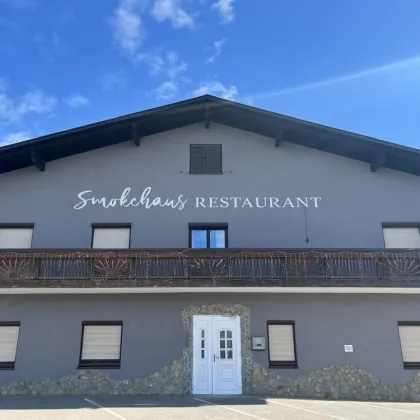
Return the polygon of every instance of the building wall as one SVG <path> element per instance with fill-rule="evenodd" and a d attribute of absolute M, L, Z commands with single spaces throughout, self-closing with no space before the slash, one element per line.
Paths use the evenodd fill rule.
<path fill-rule="evenodd" d="M 123 321 L 123 333 L 121 369 L 107 371 L 113 378 L 132 378 L 145 377 L 171 364 L 173 360 L 181 358 L 187 341 L 181 318 L 181 313 L 188 305 L 241 304 L 251 310 L 251 335 L 256 336 L 267 336 L 266 320 L 294 320 L 296 324 L 296 344 L 299 369 L 269 369 L 275 373 L 290 377 L 297 377 L 331 365 L 351 365 L 365 370 L 382 380 L 403 384 L 412 379 L 414 371 L 403 369 L 397 321 L 418 320 L 418 297 L 406 295 L 272 295 L 194 294 L 190 295 L 170 295 L 62 296 L 0 296 L 1 321 L 22 321 L 17 353 L 15 371 L 0 371 L 0 382 L 45 377 L 57 379 L 76 372 L 79 358 L 82 321 L 95 321 L 100 320 Z M 252 352 L 254 362 L 268 368 L 268 351 Z M 354 353 L 344 353 L 344 344 L 353 344 Z"/>
<path fill-rule="evenodd" d="M 272 139 L 214 124 L 207 130 L 200 124 L 141 139 L 138 149 L 129 142 L 47 163 L 45 172 L 40 172 L 34 167 L 0 175 L 0 223 L 15 222 L 35 222 L 35 230 L 32 244 L 34 248 L 89 248 L 91 244 L 91 222 L 132 222 L 131 248 L 188 248 L 188 223 L 222 222 L 229 224 L 229 246 L 233 248 L 380 248 L 384 246 L 381 222 L 418 221 L 420 212 L 420 178 L 381 168 L 377 173 L 370 173 L 369 164 L 286 143 L 275 149 Z M 184 209 L 129 207 L 116 206 L 106 209 L 99 205 L 87 206 L 80 210 L 73 210 L 79 200 L 77 194 L 89 189 L 95 197 L 119 198 L 126 187 L 131 187 L 131 196 L 139 197 L 145 188 L 151 187 L 151 197 L 176 198 L 182 194 L 188 201 Z M 193 143 L 223 143 L 223 175 L 189 175 L 189 146 Z M 289 196 L 294 208 L 287 204 L 281 208 L 230 207 L 226 208 L 209 208 L 209 197 L 277 197 L 283 205 Z M 195 208 L 195 197 L 206 197 L 206 208 Z M 296 197 L 308 198 L 310 206 L 297 208 Z M 310 197 L 321 197 L 316 208 Z"/>

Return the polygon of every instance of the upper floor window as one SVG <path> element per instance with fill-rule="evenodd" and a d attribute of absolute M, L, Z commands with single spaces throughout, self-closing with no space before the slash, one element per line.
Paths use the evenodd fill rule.
<path fill-rule="evenodd" d="M 33 232 L 33 225 L 4 225 L 0 227 L 0 249 L 24 249 L 31 248 Z"/>
<path fill-rule="evenodd" d="M 130 237 L 131 229 L 130 225 L 126 224 L 118 224 L 110 225 L 103 224 L 105 225 L 93 225 L 93 229 L 92 248 L 109 249 L 128 249 L 130 246 Z"/>
<path fill-rule="evenodd" d="M 228 248 L 228 229 L 227 225 L 190 225 L 190 248 Z"/>
<path fill-rule="evenodd" d="M 384 225 L 383 230 L 385 246 L 387 248 L 420 248 L 420 224 L 417 225 L 385 226 Z"/>
<path fill-rule="evenodd" d="M 206 145 L 190 145 L 190 174 L 222 174 L 222 144 L 208 144 Z"/>

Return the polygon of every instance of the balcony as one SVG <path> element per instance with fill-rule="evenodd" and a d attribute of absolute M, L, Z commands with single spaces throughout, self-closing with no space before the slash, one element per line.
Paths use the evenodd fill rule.
<path fill-rule="evenodd" d="M 130 250 L 106 252 L 95 250 L 76 251 L 72 250 L 25 250 L 3 251 L 0 255 L 0 289 L 9 288 L 97 288 L 170 287 L 306 287 L 310 286 L 329 287 L 420 287 L 420 251 L 406 250 L 270 250 L 242 250 L 228 249 L 190 250 Z"/>

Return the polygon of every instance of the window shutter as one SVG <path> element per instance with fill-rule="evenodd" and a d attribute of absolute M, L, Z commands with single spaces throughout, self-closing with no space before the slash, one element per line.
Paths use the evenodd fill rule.
<path fill-rule="evenodd" d="M 399 332 L 401 344 L 403 359 L 403 363 L 420 363 L 420 326 L 405 326 L 399 325 Z"/>
<path fill-rule="evenodd" d="M 15 362 L 16 352 L 18 340 L 19 332 L 19 326 L 0 326 L 0 363 Z"/>
<path fill-rule="evenodd" d="M 26 249 L 31 248 L 33 228 L 15 228 L 12 227 L 8 228 L 0 228 L 0 249 Z"/>
<path fill-rule="evenodd" d="M 94 228 L 93 233 L 93 239 L 92 248 L 113 249 L 128 249 L 130 240 L 130 227 L 122 228 L 116 228 L 110 227 L 108 228 Z"/>
<path fill-rule="evenodd" d="M 119 360 L 120 358 L 121 337 L 122 327 L 121 325 L 85 325 L 84 328 L 83 345 L 81 357 L 82 360 Z"/>
<path fill-rule="evenodd" d="M 206 147 L 206 173 L 221 173 L 222 171 L 222 150 L 221 145 L 209 145 L 207 146 Z"/>
<path fill-rule="evenodd" d="M 418 227 L 397 227 L 395 228 L 383 228 L 384 239 L 386 248 L 420 248 L 420 232 Z"/>
<path fill-rule="evenodd" d="M 294 343 L 293 324 L 285 325 L 269 324 L 268 327 L 269 342 L 269 346 L 270 362 L 295 362 L 296 358 L 295 359 Z"/>
<path fill-rule="evenodd" d="M 190 172 L 193 173 L 201 174 L 206 172 L 206 150 L 204 146 L 191 145 L 190 154 Z"/>

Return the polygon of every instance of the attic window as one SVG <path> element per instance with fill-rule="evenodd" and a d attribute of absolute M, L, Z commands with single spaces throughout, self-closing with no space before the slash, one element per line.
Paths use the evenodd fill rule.
<path fill-rule="evenodd" d="M 207 145 L 190 145 L 190 174 L 222 174 L 222 145 L 218 144 L 209 144 Z"/>

